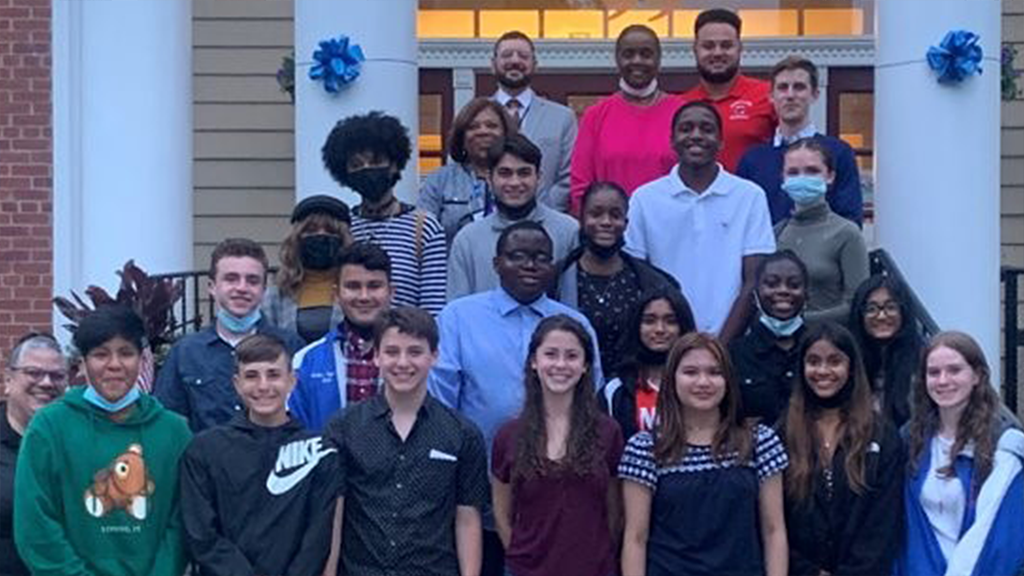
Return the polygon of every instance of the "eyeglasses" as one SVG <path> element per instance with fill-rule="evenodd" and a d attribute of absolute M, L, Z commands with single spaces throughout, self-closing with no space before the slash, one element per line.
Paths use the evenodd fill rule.
<path fill-rule="evenodd" d="M 68 373 L 62 370 L 50 371 L 35 367 L 26 366 L 24 367 L 11 367 L 12 371 L 22 372 L 31 382 L 38 382 L 42 381 L 44 377 L 48 377 L 53 384 L 58 385 L 65 383 L 68 378 Z"/>
<path fill-rule="evenodd" d="M 549 265 L 554 261 L 550 254 L 543 252 L 528 252 L 520 250 L 515 250 L 505 254 L 505 258 L 514 265 L 524 265 L 529 261 L 535 264 L 544 266 Z"/>
<path fill-rule="evenodd" d="M 878 317 L 884 312 L 885 315 L 891 317 L 900 313 L 900 306 L 895 302 L 889 301 L 880 306 L 872 303 L 867 305 L 864 310 L 864 315 L 870 317 Z"/>

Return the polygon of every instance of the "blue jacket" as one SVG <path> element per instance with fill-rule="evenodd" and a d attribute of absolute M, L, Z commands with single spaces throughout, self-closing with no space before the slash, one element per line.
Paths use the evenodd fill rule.
<path fill-rule="evenodd" d="M 920 503 L 920 494 L 930 466 L 930 448 L 923 449 L 916 471 L 905 484 L 904 499 L 906 518 L 906 534 L 905 547 L 894 570 L 897 576 L 937 575 L 948 574 L 969 576 L 1010 576 L 1018 574 L 1024 564 L 1024 503 L 1024 474 L 1021 467 L 1024 454 L 1024 433 L 1012 427 L 1003 431 L 998 442 L 993 469 L 976 497 L 968 497 L 959 541 L 949 561 L 944 557 L 926 513 Z M 956 476 L 966 493 L 970 494 L 973 472 L 973 457 L 966 451 L 957 455 L 953 463 Z"/>
<path fill-rule="evenodd" d="M 754 182 L 763 188 L 767 198 L 773 226 L 779 222 L 790 217 L 794 207 L 792 199 L 782 190 L 784 146 L 776 147 L 771 143 L 754 146 L 745 153 L 738 166 L 736 175 Z M 835 181 L 826 194 L 826 198 L 833 212 L 861 226 L 863 219 L 863 201 L 859 171 L 852 148 L 842 140 L 830 136 L 818 134 L 814 137 L 820 140 L 831 151 L 835 164 Z"/>
<path fill-rule="evenodd" d="M 345 339 L 344 324 L 339 324 L 320 339 L 301 349 L 293 358 L 292 364 L 297 383 L 288 400 L 288 408 L 294 418 L 302 423 L 308 430 L 321 431 L 335 412 L 345 407 L 346 402 L 347 370 L 347 362 L 343 355 L 339 342 Z"/>

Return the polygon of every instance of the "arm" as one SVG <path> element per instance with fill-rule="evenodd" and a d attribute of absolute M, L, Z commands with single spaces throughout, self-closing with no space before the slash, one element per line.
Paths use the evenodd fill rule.
<path fill-rule="evenodd" d="M 579 214 L 582 195 L 587 186 L 597 178 L 594 157 L 596 150 L 596 145 L 599 138 L 596 116 L 594 111 L 588 111 L 583 117 L 580 123 L 572 154 L 570 165 L 570 213 Z"/>
<path fill-rule="evenodd" d="M 216 489 L 205 462 L 190 449 L 184 455 L 180 464 L 180 504 L 183 529 L 193 559 L 204 571 L 214 575 L 233 576 L 254 575 L 254 569 L 239 547 L 220 532 L 221 521 L 216 510 Z"/>
<path fill-rule="evenodd" d="M 472 282 L 472 255 L 469 240 L 465 233 L 469 227 L 462 228 L 456 235 L 449 255 L 447 275 L 447 298 L 449 302 L 473 293 Z"/>
<path fill-rule="evenodd" d="M 340 485 L 344 483 L 343 468 L 340 464 L 338 452 L 327 456 L 316 465 L 312 494 L 307 501 L 307 524 L 298 550 L 289 563 L 286 574 L 301 575 L 322 574 L 332 552 L 335 552 L 334 543 L 334 523 L 339 507 L 340 500 L 336 500 Z M 340 532 L 337 536 L 340 544 Z"/>
<path fill-rule="evenodd" d="M 460 572 L 460 576 L 479 576 L 482 564 L 482 523 L 479 509 L 473 506 L 463 506 L 459 505 L 456 510 L 455 528 L 457 553 Z"/>
<path fill-rule="evenodd" d="M 624 236 L 626 244 L 625 249 L 627 253 L 641 260 L 650 261 L 646 240 L 646 225 L 644 214 L 642 199 L 635 195 L 629 200 L 627 227 Z"/>
<path fill-rule="evenodd" d="M 569 210 L 569 201 L 572 158 L 578 132 L 577 122 L 574 114 L 570 112 L 567 116 L 565 124 L 561 133 L 558 172 L 553 179 L 550 194 L 559 210 L 565 212 Z"/>
<path fill-rule="evenodd" d="M 323 576 L 336 576 L 339 566 L 341 547 L 344 506 L 344 497 L 339 497 L 336 501 L 332 526 L 332 535 L 328 557 L 323 572 Z"/>
<path fill-rule="evenodd" d="M 785 576 L 788 572 L 788 545 L 784 518 L 782 473 L 777 473 L 762 482 L 759 491 L 758 504 L 762 547 L 764 551 L 765 571 L 766 576 Z"/>
<path fill-rule="evenodd" d="M 190 415 L 191 411 L 188 397 L 181 380 L 179 368 L 181 350 L 180 346 L 173 346 L 157 376 L 154 386 L 153 395 L 167 408 L 184 416 L 187 420 L 191 420 Z"/>
<path fill-rule="evenodd" d="M 425 239 L 420 265 L 421 271 L 419 301 L 420 307 L 436 316 L 446 304 L 446 284 L 448 257 L 444 229 L 435 221 L 429 220 L 425 224 L 430 230 L 424 231 Z"/>
<path fill-rule="evenodd" d="M 14 539 L 20 557 L 32 573 L 38 576 L 97 576 L 90 571 L 69 542 L 66 533 L 64 509 L 65 504 L 62 499 L 59 473 L 63 459 L 58 455 L 51 441 L 55 433 L 38 414 L 31 423 L 21 444 L 15 474 L 14 525 L 18 527 L 14 532 Z M 82 505 L 80 500 L 69 505 Z"/>
<path fill-rule="evenodd" d="M 625 524 L 623 539 L 621 565 L 623 576 L 646 576 L 646 550 L 649 533 L 649 528 L 651 511 L 652 493 L 651 489 L 641 484 L 627 480 L 622 483 L 622 489 Z"/>
<path fill-rule="evenodd" d="M 608 512 L 608 526 L 613 544 L 614 549 L 621 549 L 624 526 L 623 491 L 622 483 L 617 478 L 613 477 L 610 481 L 606 497 Z"/>
<path fill-rule="evenodd" d="M 295 419 L 303 424 L 304 427 L 309 428 L 310 416 L 308 409 L 307 411 L 308 401 L 306 387 L 303 377 L 304 372 L 301 368 L 306 358 L 299 362 L 297 356 L 293 362 L 293 369 L 296 380 L 296 382 L 287 400 L 287 406 L 288 410 Z"/>
<path fill-rule="evenodd" d="M 848 540 L 845 554 L 838 559 L 835 573 L 840 575 L 865 576 L 882 573 L 892 568 L 903 536 L 903 496 L 907 456 L 905 446 L 894 432 L 884 440 L 877 468 L 878 477 L 876 485 L 871 487 L 871 491 L 857 499 L 864 508 L 864 514 L 849 518 L 842 537 Z"/>
<path fill-rule="evenodd" d="M 458 323 L 457 311 L 448 305 L 440 314 L 437 322 L 440 336 L 439 357 L 428 377 L 428 392 L 439 401 L 447 406 L 457 409 L 460 405 L 461 389 L 463 382 L 461 354 L 461 342 L 456 324 Z"/>
<path fill-rule="evenodd" d="M 853 150 L 848 146 L 843 146 L 841 151 L 836 158 L 836 176 L 831 193 L 828 197 L 829 204 L 834 212 L 858 225 L 858 227 L 862 226 L 863 218 L 863 201 L 859 171 Z"/>
<path fill-rule="evenodd" d="M 492 492 L 492 503 L 496 530 L 504 548 L 508 548 L 511 540 L 513 499 L 511 485 L 507 483 L 503 482 L 492 476 L 491 480 Z"/>
<path fill-rule="evenodd" d="M 742 335 L 748 325 L 754 309 L 752 297 L 755 279 L 755 271 L 762 256 L 755 254 L 742 257 L 742 284 L 719 335 L 725 345 L 733 339 Z"/>

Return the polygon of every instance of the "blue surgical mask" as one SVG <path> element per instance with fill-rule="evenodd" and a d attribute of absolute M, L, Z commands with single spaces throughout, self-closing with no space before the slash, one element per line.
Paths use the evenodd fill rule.
<path fill-rule="evenodd" d="M 120 399 L 113 403 L 100 395 L 90 383 L 87 387 L 83 395 L 83 399 L 93 405 L 109 413 L 117 413 L 138 400 L 140 396 L 139 386 L 135 385 Z"/>
<path fill-rule="evenodd" d="M 803 326 L 804 322 L 802 315 L 797 315 L 786 320 L 781 320 L 763 313 L 759 317 L 761 323 L 778 338 L 790 337 L 794 334 Z"/>
<path fill-rule="evenodd" d="M 783 338 L 793 336 L 804 324 L 803 309 L 791 318 L 784 320 L 771 316 L 765 312 L 761 304 L 758 293 L 755 290 L 754 297 L 755 303 L 759 313 L 759 321 L 763 325 L 778 338 Z"/>
<path fill-rule="evenodd" d="M 824 177 L 815 175 L 798 175 L 794 176 L 787 176 L 782 184 L 782 188 L 797 205 L 813 203 L 823 197 L 827 191 L 828 185 Z"/>
<path fill-rule="evenodd" d="M 226 310 L 222 308 L 218 308 L 217 313 L 217 321 L 226 330 L 234 334 L 243 334 L 247 333 L 253 329 L 262 317 L 261 311 L 258 307 L 244 317 L 236 317 Z"/>

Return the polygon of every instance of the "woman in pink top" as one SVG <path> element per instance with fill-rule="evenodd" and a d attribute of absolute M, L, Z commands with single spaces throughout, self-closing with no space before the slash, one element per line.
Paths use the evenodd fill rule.
<path fill-rule="evenodd" d="M 660 66 L 661 48 L 657 33 L 644 25 L 630 25 L 623 30 L 616 41 L 616 63 L 620 74 L 619 91 L 587 109 L 581 122 L 572 158 L 570 199 L 573 212 L 578 213 L 580 199 L 584 190 L 594 181 L 613 181 L 631 194 L 639 186 L 667 174 L 677 161 L 670 145 L 671 119 L 681 102 L 659 89 L 657 78 Z"/>

